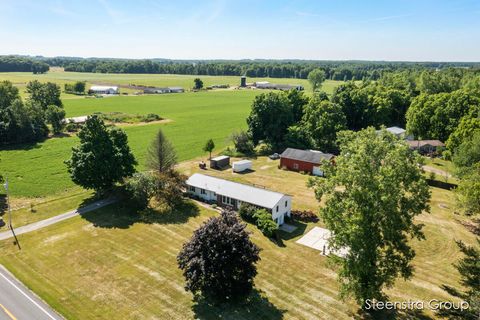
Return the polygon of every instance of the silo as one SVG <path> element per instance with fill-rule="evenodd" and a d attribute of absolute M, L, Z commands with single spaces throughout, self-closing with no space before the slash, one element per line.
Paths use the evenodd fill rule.
<path fill-rule="evenodd" d="M 246 87 L 246 76 L 242 76 L 241 78 L 241 82 L 240 86 L 242 87 Z"/>

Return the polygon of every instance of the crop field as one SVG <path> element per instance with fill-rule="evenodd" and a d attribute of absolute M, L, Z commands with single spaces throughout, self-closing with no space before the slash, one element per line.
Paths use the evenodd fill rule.
<path fill-rule="evenodd" d="M 60 85 L 62 89 L 65 83 L 71 83 L 75 81 L 87 81 L 87 88 L 93 84 L 97 84 L 140 85 L 166 87 L 167 86 L 180 86 L 189 89 L 193 87 L 193 81 L 196 77 L 202 79 L 205 87 L 215 85 L 227 84 L 231 86 L 239 86 L 241 77 L 235 76 L 178 75 L 168 74 L 112 74 L 92 73 L 64 72 L 60 69 L 51 68 L 53 69 L 45 74 L 34 74 L 22 72 L 0 73 L 0 80 L 8 80 L 12 82 L 24 93 L 24 88 L 29 81 L 36 80 L 43 82 L 54 82 Z M 311 93 L 311 87 L 309 83 L 306 79 L 274 78 L 247 78 L 247 83 L 252 83 L 258 81 L 268 81 L 272 83 L 289 84 L 299 84 L 304 86 L 307 93 Z M 326 80 L 322 89 L 331 94 L 333 90 L 341 81 Z M 70 99 L 81 98 L 81 97 L 64 93 L 63 98 Z M 121 89 L 121 92 L 133 92 L 136 90 Z"/>
<path fill-rule="evenodd" d="M 150 124 L 124 127 L 129 137 L 129 143 L 139 163 L 139 170 L 143 168 L 146 149 L 160 127 L 175 146 L 180 161 L 186 160 L 202 155 L 202 146 L 207 139 L 213 138 L 217 151 L 229 144 L 228 138 L 233 131 L 246 128 L 246 118 L 255 95 L 265 91 L 257 90 L 215 90 L 194 93 L 135 96 L 121 96 L 98 99 L 92 99 L 71 95 L 64 95 L 64 103 L 67 117 L 87 115 L 97 112 L 120 112 L 143 115 L 155 113 L 172 121 L 164 124 Z M 43 142 L 29 145 L 16 146 L 0 152 L 0 171 L 9 176 L 11 196 L 25 198 L 42 197 L 60 192 L 64 192 L 74 186 L 68 176 L 64 162 L 69 158 L 71 149 L 78 141 L 76 137 L 51 138 Z M 110 82 L 127 84 L 131 83 L 164 86 L 182 86 L 189 87 L 193 82 L 194 76 L 173 75 L 73 73 L 58 71 L 37 75 L 29 73 L 0 73 L 0 80 L 10 80 L 22 89 L 25 83 L 34 79 L 41 81 L 54 81 L 63 87 L 63 83 L 84 80 L 90 82 Z M 237 84 L 238 77 L 211 77 L 202 77 L 206 85 L 226 83 Z M 325 89 L 331 92 L 340 82 L 331 81 L 325 85 Z M 271 79 L 286 84 L 299 79 Z M 302 84 L 307 85 L 307 81 L 303 80 Z"/>
<path fill-rule="evenodd" d="M 351 319 L 358 311 L 351 299 L 344 302 L 339 299 L 335 268 L 319 252 L 294 242 L 316 224 L 296 223 L 299 228 L 293 235 L 282 233 L 282 242 L 280 246 L 264 237 L 254 226 L 249 226 L 254 242 L 262 249 L 258 275 L 255 281 L 256 291 L 249 305 L 212 305 L 202 300 L 194 301 L 192 295 L 183 290 L 184 280 L 177 266 L 175 257 L 182 245 L 205 220 L 217 213 L 187 202 L 185 206 L 174 212 L 155 210 L 144 216 L 127 211 L 118 204 L 68 220 L 47 228 L 19 236 L 22 247 L 20 252 L 9 240 L 0 242 L 0 262 L 53 307 L 70 319 L 133 319 L 156 318 L 186 319 L 190 318 L 211 319 Z M 442 299 L 452 299 L 439 287 L 443 284 L 458 286 L 459 275 L 451 264 L 461 257 L 453 240 L 461 239 L 472 244 L 475 238 L 457 221 L 464 218 L 453 215 L 454 200 L 451 192 L 432 187 L 432 212 L 420 215 L 416 222 L 425 223 L 426 241 L 412 241 L 417 254 L 414 260 L 415 272 L 413 279 L 407 281 L 399 280 L 387 293 L 392 301 Z M 241 176 L 245 181 L 271 177 L 270 169 Z M 307 177 L 300 174 L 292 175 L 291 194 L 297 186 L 304 184 Z M 434 316 L 428 313 L 409 315 L 415 318 Z M 311 197 L 308 204 L 312 210 L 318 206 Z M 398 319 L 403 319 L 406 315 L 399 315 Z"/>
<path fill-rule="evenodd" d="M 217 150 L 229 144 L 228 138 L 233 131 L 242 129 L 246 127 L 245 119 L 248 115 L 250 106 L 256 92 L 250 91 L 217 91 L 207 92 L 164 95 L 114 97 L 101 99 L 87 99 L 65 100 L 65 108 L 68 116 L 88 115 L 94 112 L 109 112 L 116 111 L 137 114 L 155 113 L 172 121 L 164 124 L 147 124 L 123 127 L 129 138 L 129 144 L 139 163 L 139 169 L 143 168 L 146 150 L 157 131 L 160 127 L 176 148 L 180 161 L 203 155 L 202 147 L 207 139 L 212 138 L 217 146 Z M 10 189 L 13 196 L 30 197 L 39 197 L 62 191 L 73 186 L 63 162 L 70 157 L 71 149 L 78 141 L 77 137 L 50 138 L 41 143 L 12 148 L 8 150 L 0 151 L 0 164 L 2 173 L 7 174 L 10 181 Z"/>

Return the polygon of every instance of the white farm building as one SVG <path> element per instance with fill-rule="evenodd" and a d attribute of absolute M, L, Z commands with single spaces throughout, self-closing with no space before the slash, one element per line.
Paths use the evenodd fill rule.
<path fill-rule="evenodd" d="M 119 94 L 119 87 L 117 86 L 92 86 L 89 90 L 88 92 L 91 94 Z"/>
<path fill-rule="evenodd" d="M 195 173 L 186 181 L 188 193 L 202 198 L 203 200 L 215 202 L 220 206 L 232 208 L 237 211 L 242 203 L 246 203 L 261 208 L 267 209 L 272 215 L 272 219 L 279 225 L 284 223 L 285 216 L 290 216 L 292 200 L 291 196 L 257 187 L 234 182 L 206 175 Z"/>

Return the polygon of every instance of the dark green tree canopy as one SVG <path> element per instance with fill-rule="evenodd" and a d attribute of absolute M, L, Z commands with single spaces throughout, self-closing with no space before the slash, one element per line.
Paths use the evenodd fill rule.
<path fill-rule="evenodd" d="M 268 93 L 263 93 L 255 97 L 250 114 L 247 119 L 248 129 L 254 143 L 258 144 L 259 141 L 263 140 L 275 146 L 281 145 L 288 128 L 293 122 L 293 112 L 285 93 L 281 92 L 270 92 Z"/>
<path fill-rule="evenodd" d="M 315 178 L 310 181 L 310 185 L 314 187 L 317 198 L 326 200 L 325 205 L 320 210 L 322 218 L 327 228 L 334 233 L 329 244 L 334 248 L 349 248 L 349 253 L 339 261 L 341 268 L 339 274 L 342 295 L 353 295 L 359 304 L 364 305 L 366 299 L 383 299 L 382 289 L 391 286 L 399 275 L 407 280 L 413 273 L 411 262 L 415 253 L 408 243 L 411 238 L 423 239 L 423 234 L 420 225 L 414 223 L 414 218 L 424 211 L 428 211 L 430 194 L 427 184 L 418 165 L 420 157 L 409 150 L 407 145 L 385 130 L 377 134 L 373 127 L 357 132 L 345 131 L 340 134 L 340 154 L 335 160 L 336 166 L 325 166 L 326 179 Z"/>
<path fill-rule="evenodd" d="M 329 101 L 321 101 L 314 98 L 310 102 L 305 109 L 305 113 L 303 118 L 302 123 L 312 142 L 313 147 L 324 152 L 338 152 L 338 147 L 336 141 L 338 132 L 346 129 L 346 119 L 341 107 Z"/>
<path fill-rule="evenodd" d="M 290 106 L 292 110 L 293 120 L 293 122 L 297 123 L 298 122 L 302 119 L 305 107 L 309 101 L 309 98 L 301 91 L 295 90 L 291 89 L 293 90 L 288 91 L 287 96 Z"/>
<path fill-rule="evenodd" d="M 26 87 L 26 91 L 32 104 L 36 105 L 40 107 L 45 111 L 49 105 L 54 105 L 59 107 L 63 106 L 62 102 L 60 98 L 61 91 L 60 87 L 56 84 L 51 82 L 43 83 L 39 82 L 37 79 L 28 83 Z"/>
<path fill-rule="evenodd" d="M 45 122 L 45 111 L 38 106 L 31 103 L 24 104 L 21 99 L 17 88 L 9 81 L 2 81 L 0 84 L 0 145 L 12 144 L 38 141 L 45 138 L 48 134 L 48 128 Z"/>
<path fill-rule="evenodd" d="M 442 93 L 429 95 L 423 94 L 414 99 L 406 114 L 407 122 L 407 130 L 420 139 L 437 139 L 445 142 L 456 129 L 462 117 L 472 113 L 478 116 L 480 112 L 480 98 L 476 95 L 463 90 L 458 90 L 450 93 Z"/>
<path fill-rule="evenodd" d="M 48 106 L 45 112 L 45 116 L 48 123 L 52 124 L 53 132 L 56 134 L 61 133 L 65 125 L 65 111 L 63 108 L 53 105 L 49 105 L 51 106 Z"/>
<path fill-rule="evenodd" d="M 186 290 L 190 291 L 195 294 L 200 293 L 204 296 L 220 300 L 226 300 L 244 298 L 251 292 L 254 284 L 254 278 L 257 274 L 256 263 L 260 260 L 259 253 L 260 249 L 251 241 L 245 224 L 241 223 L 236 213 L 227 211 L 216 217 L 211 218 L 195 231 L 192 237 L 183 247 L 177 257 L 178 264 L 186 279 Z"/>
<path fill-rule="evenodd" d="M 80 144 L 72 148 L 72 156 L 66 163 L 73 182 L 87 189 L 91 189 L 102 192 L 111 189 L 115 183 L 123 181 L 123 178 L 131 176 L 135 171 L 136 161 L 128 145 L 127 136 L 123 130 L 116 128 L 111 129 L 106 127 L 104 123 L 98 116 L 95 115 L 88 118 L 84 126 L 78 135 L 80 140 Z"/>
<path fill-rule="evenodd" d="M 195 78 L 194 81 L 194 89 L 199 90 L 203 88 L 203 81 L 199 78 Z"/>

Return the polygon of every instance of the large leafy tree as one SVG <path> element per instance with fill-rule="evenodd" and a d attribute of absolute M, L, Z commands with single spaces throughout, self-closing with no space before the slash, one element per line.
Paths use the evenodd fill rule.
<path fill-rule="evenodd" d="M 88 118 L 84 126 L 78 135 L 80 140 L 80 144 L 72 148 L 72 156 L 66 163 L 73 182 L 87 189 L 92 189 L 99 192 L 103 192 L 111 188 L 114 184 L 123 180 L 123 178 L 131 176 L 135 171 L 136 160 L 130 150 L 125 132 L 117 128 L 107 128 L 104 123 L 98 116 L 95 115 Z"/>
<path fill-rule="evenodd" d="M 147 159 L 146 163 L 148 168 L 153 171 L 157 173 L 166 173 L 172 170 L 177 163 L 177 156 L 174 148 L 170 141 L 166 138 L 161 129 L 159 129 L 155 137 L 147 151 Z"/>
<path fill-rule="evenodd" d="M 446 143 L 447 148 L 453 152 L 456 152 L 457 148 L 464 142 L 466 141 L 479 131 L 480 133 L 480 114 L 476 114 L 473 112 L 463 117 L 462 117 L 458 125 L 454 131 L 450 135 Z"/>
<path fill-rule="evenodd" d="M 338 150 L 336 142 L 337 138 L 337 132 L 346 129 L 346 118 L 339 106 L 328 101 L 321 101 L 314 99 L 306 106 L 304 116 L 302 122 L 311 139 L 315 148 L 325 152 L 335 152 Z"/>
<path fill-rule="evenodd" d="M 29 96 L 29 100 L 34 104 L 40 107 L 44 110 L 46 110 L 48 106 L 53 105 L 60 107 L 63 105 L 60 97 L 61 91 L 60 87 L 56 84 L 51 82 L 43 83 L 39 82 L 37 79 L 28 83 L 26 87 L 26 91 Z"/>
<path fill-rule="evenodd" d="M 449 93 L 442 93 L 429 95 L 423 94 L 414 99 L 406 114 L 407 124 L 407 130 L 420 139 L 438 139 L 442 141 L 446 141 L 459 124 L 461 118 L 471 113 L 479 115 L 480 109 L 480 98 L 469 92 L 460 90 Z"/>
<path fill-rule="evenodd" d="M 207 222 L 194 232 L 192 237 L 183 247 L 177 257 L 178 264 L 186 279 L 186 289 L 195 294 L 200 293 L 204 296 L 220 300 L 226 300 L 244 298 L 251 292 L 257 272 L 255 263 L 259 260 L 259 248 L 251 241 L 245 224 L 241 222 L 235 213 L 226 211 L 217 217 L 210 218 Z"/>
<path fill-rule="evenodd" d="M 426 182 L 418 165 L 420 157 L 409 150 L 408 146 L 383 129 L 378 135 L 372 127 L 358 132 L 345 131 L 339 136 L 341 154 L 335 159 L 336 166 L 326 166 L 326 179 L 311 179 L 310 186 L 314 187 L 317 198 L 327 200 L 321 210 L 321 216 L 326 226 L 333 234 L 330 243 L 333 248 L 348 248 L 349 252 L 344 259 L 338 259 L 341 267 L 339 274 L 342 295 L 352 295 L 363 308 L 366 299 L 382 299 L 384 295 L 381 289 L 391 286 L 397 277 L 410 278 L 413 272 L 411 261 L 416 254 L 409 244 L 410 238 L 424 239 L 420 225 L 414 224 L 414 218 L 423 211 L 428 211 L 430 193 Z"/>
<path fill-rule="evenodd" d="M 464 177 L 468 175 L 475 164 L 480 163 L 480 131 L 476 131 L 474 135 L 468 138 L 456 149 L 453 157 L 453 161 L 456 168 L 456 172 L 460 177 Z"/>
<path fill-rule="evenodd" d="M 292 89 L 287 94 L 287 98 L 289 102 L 290 106 L 292 110 L 293 120 L 294 124 L 300 121 L 303 115 L 305 106 L 306 106 L 309 101 L 309 98 L 301 91 L 296 90 Z"/>
<path fill-rule="evenodd" d="M 263 140 L 272 145 L 277 147 L 283 144 L 283 140 L 288 128 L 293 122 L 293 115 L 291 107 L 285 93 L 281 92 L 271 92 L 261 94 L 255 97 L 250 114 L 247 119 L 248 130 L 252 137 L 253 142 L 257 145 L 259 141 Z"/>
<path fill-rule="evenodd" d="M 0 144 L 7 144 L 29 142 L 36 141 L 46 137 L 48 133 L 48 129 L 45 123 L 45 116 L 44 111 L 37 106 L 30 103 L 24 104 L 20 98 L 18 90 L 10 81 L 2 81 L 0 84 Z"/>
<path fill-rule="evenodd" d="M 310 83 L 314 92 L 320 89 L 322 85 L 326 78 L 326 75 L 324 70 L 320 69 L 313 69 L 308 75 L 308 80 Z"/>
<path fill-rule="evenodd" d="M 51 105 L 47 107 L 45 114 L 46 120 L 52 125 L 53 131 L 56 134 L 61 133 L 65 125 L 64 118 L 65 120 L 65 111 L 63 108 L 53 105 Z"/>
<path fill-rule="evenodd" d="M 468 215 L 473 215 L 480 214 L 480 132 L 478 129 L 472 137 L 468 138 L 456 149 L 453 157 L 453 161 L 456 169 L 456 173 L 460 178 L 459 184 L 456 190 L 457 202 L 458 206 Z"/>

